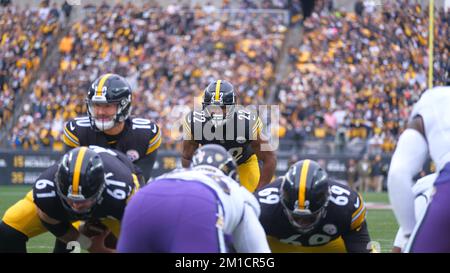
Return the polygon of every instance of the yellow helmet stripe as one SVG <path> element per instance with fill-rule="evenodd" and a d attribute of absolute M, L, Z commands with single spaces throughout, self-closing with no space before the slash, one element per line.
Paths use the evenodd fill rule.
<path fill-rule="evenodd" d="M 126 200 L 126 204 L 128 204 L 128 203 L 134 195 L 140 188 L 139 180 L 138 180 L 137 176 L 133 173 L 132 175 L 134 186 L 130 194 L 127 198 Z"/>
<path fill-rule="evenodd" d="M 72 183 L 72 193 L 75 194 L 79 194 L 79 185 L 80 175 L 83 159 L 87 149 L 87 147 L 81 147 L 77 156 L 74 171 L 74 175 Z"/>
<path fill-rule="evenodd" d="M 102 90 L 104 85 L 106 81 L 112 74 L 106 74 L 104 75 L 103 75 L 99 82 L 98 87 L 97 85 L 97 90 L 96 95 L 98 96 L 102 96 Z"/>
<path fill-rule="evenodd" d="M 299 194 L 298 198 L 299 202 L 298 205 L 300 209 L 304 209 L 305 208 L 306 190 L 306 182 L 309 168 L 310 164 L 310 160 L 305 160 L 303 163 L 303 164 L 300 175 L 299 190 Z"/>
<path fill-rule="evenodd" d="M 221 80 L 218 80 L 216 84 L 215 95 L 215 101 L 219 101 L 219 99 L 220 95 L 219 97 L 220 92 Z"/>

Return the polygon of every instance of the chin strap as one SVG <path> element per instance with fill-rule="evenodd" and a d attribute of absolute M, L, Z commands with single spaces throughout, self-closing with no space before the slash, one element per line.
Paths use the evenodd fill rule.
<path fill-rule="evenodd" d="M 95 118 L 94 120 L 95 126 L 99 129 L 97 130 L 103 131 L 108 130 L 114 127 L 116 123 L 114 118 L 113 120 L 106 122 L 109 123 L 111 122 L 113 124 L 110 126 L 107 127 L 109 128 L 105 128 L 105 122 L 99 121 L 98 122 Z M 99 126 L 100 124 L 104 126 Z"/>

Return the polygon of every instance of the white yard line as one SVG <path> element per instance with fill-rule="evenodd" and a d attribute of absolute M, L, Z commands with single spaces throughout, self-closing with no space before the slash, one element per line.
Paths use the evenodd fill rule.
<path fill-rule="evenodd" d="M 386 203 L 372 202 L 366 202 L 366 207 L 369 209 L 386 210 L 392 210 L 392 206 L 391 205 Z"/>

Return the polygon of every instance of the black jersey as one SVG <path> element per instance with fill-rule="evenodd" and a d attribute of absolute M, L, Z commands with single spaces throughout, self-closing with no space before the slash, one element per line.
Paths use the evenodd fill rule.
<path fill-rule="evenodd" d="M 347 186 L 336 182 L 330 182 L 330 199 L 327 207 L 326 212 L 316 227 L 312 230 L 306 233 L 299 233 L 290 223 L 280 202 L 279 190 L 282 182 L 281 177 L 256 192 L 255 194 L 261 206 L 261 211 L 260 220 L 265 230 L 267 235 L 275 238 L 282 243 L 292 245 L 307 247 L 311 247 L 324 245 L 340 237 L 344 240 L 348 252 L 363 252 L 368 251 L 367 246 L 370 241 L 365 222 L 366 207 L 363 200 L 359 194 Z M 363 227 L 364 231 L 360 232 Z"/>
<path fill-rule="evenodd" d="M 130 118 L 126 120 L 124 130 L 119 134 L 115 136 L 109 136 L 100 131 L 92 129 L 89 118 L 90 117 L 87 116 L 83 117 L 78 117 L 67 122 L 64 129 L 63 141 L 68 148 L 74 148 L 80 146 L 84 146 L 95 145 L 103 147 L 116 149 L 124 153 L 134 162 L 154 152 L 161 145 L 161 131 L 157 124 L 147 119 L 137 118 Z"/>
<path fill-rule="evenodd" d="M 106 179 L 105 186 L 102 196 L 89 214 L 82 216 L 78 214 L 69 212 L 64 208 L 62 199 L 58 196 L 55 181 L 55 174 L 58 168 L 57 163 L 45 170 L 39 177 L 33 187 L 33 196 L 34 202 L 38 208 L 50 217 L 61 222 L 71 222 L 79 220 L 83 220 L 87 221 L 94 220 L 100 220 L 106 218 L 121 220 L 124 212 L 125 207 L 129 199 L 139 187 L 137 179 L 130 168 L 131 163 L 124 155 L 121 157 L 117 156 L 120 152 L 104 148 L 91 146 L 100 156 L 104 165 Z M 128 162 L 121 161 L 124 157 Z"/>
<path fill-rule="evenodd" d="M 249 111 L 248 109 L 236 108 L 233 119 L 221 126 L 215 127 L 211 120 L 206 117 L 204 111 L 193 111 L 186 115 L 183 128 L 186 140 L 192 140 L 201 145 L 212 144 L 217 144 L 223 146 L 234 158 L 238 165 L 246 162 L 254 153 L 251 147 L 251 142 L 257 139 L 257 137 L 261 132 L 263 124 L 255 111 Z"/>

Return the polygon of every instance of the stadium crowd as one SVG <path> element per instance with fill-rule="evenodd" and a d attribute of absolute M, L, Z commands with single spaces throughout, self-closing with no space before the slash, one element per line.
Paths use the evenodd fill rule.
<path fill-rule="evenodd" d="M 60 139 L 64 120 L 85 114 L 84 100 L 89 84 L 105 70 L 126 76 L 134 91 L 133 115 L 149 118 L 159 123 L 166 135 L 165 144 L 170 146 L 170 124 L 168 120 L 174 105 L 193 105 L 195 98 L 200 98 L 201 92 L 213 78 L 222 78 L 232 81 L 238 89 L 242 104 L 262 104 L 282 42 L 285 28 L 283 14 L 277 15 L 261 13 L 226 13 L 199 7 L 192 9 L 183 6 L 171 5 L 165 9 L 154 5 L 147 5 L 142 9 L 131 4 L 110 6 L 106 2 L 99 7 L 91 6 L 85 8 L 87 16 L 81 21 L 75 23 L 59 45 L 60 56 L 36 82 L 22 115 L 12 131 L 10 140 L 13 147 L 38 149 L 43 146 L 61 148 Z"/>
<path fill-rule="evenodd" d="M 413 105 L 427 87 L 428 56 L 427 52 L 428 36 L 428 10 L 413 1 L 390 1 L 383 4 L 382 12 L 377 12 L 373 9 L 360 10 L 356 13 L 348 13 L 324 9 L 319 13 L 315 13 L 304 22 L 305 32 L 302 44 L 289 50 L 291 66 L 291 71 L 278 88 L 277 98 L 283 111 L 281 124 L 285 127 L 280 130 L 280 136 L 295 139 L 314 138 L 347 141 L 358 139 L 368 141 L 370 153 L 392 152 L 396 141 L 404 126 Z M 435 44 L 434 68 L 438 71 L 443 71 L 449 56 L 449 13 L 441 9 L 435 11 Z M 442 81 L 442 74 L 435 73 L 435 85 Z"/>
<path fill-rule="evenodd" d="M 0 129 L 10 119 L 15 109 L 15 102 L 16 98 L 23 95 L 41 62 L 48 52 L 50 46 L 55 40 L 57 34 L 60 28 L 60 24 L 58 20 L 59 13 L 57 9 L 48 5 L 48 3 L 44 3 L 38 8 L 19 9 L 13 5 L 5 5 L 0 8 Z"/>
<path fill-rule="evenodd" d="M 178 143 L 171 128 L 177 104 L 191 106 L 199 102 L 202 90 L 214 78 L 223 78 L 234 83 L 242 104 L 264 104 L 288 25 L 283 13 L 259 11 L 225 12 L 211 5 L 199 6 L 192 8 L 180 5 L 170 5 L 166 8 L 150 3 L 141 8 L 128 4 L 110 5 L 105 1 L 101 6 L 84 6 L 85 18 L 74 23 L 58 44 L 59 54 L 34 83 L 31 94 L 27 95 L 22 115 L 9 134 L 8 140 L 11 147 L 35 150 L 45 148 L 62 149 L 61 137 L 64 121 L 87 113 L 84 100 L 90 83 L 103 72 L 108 71 L 125 76 L 134 90 L 133 115 L 154 120 L 163 128 L 163 147 L 171 149 Z M 289 49 L 289 74 L 276 87 L 276 100 L 282 111 L 278 134 L 280 138 L 293 141 L 301 147 L 304 140 L 324 140 L 335 143 L 337 147 L 359 142 L 367 144 L 370 163 L 363 161 L 349 163 L 349 176 L 361 187 L 380 190 L 379 182 L 364 182 L 364 176 L 372 178 L 386 175 L 386 167 L 377 167 L 376 155 L 392 153 L 413 105 L 427 86 L 428 10 L 412 1 L 386 2 L 380 12 L 369 6 L 355 5 L 355 12 L 344 12 L 333 8 L 332 1 L 319 1 L 312 16 L 305 20 L 302 43 Z M 48 6 L 36 10 L 30 9 L 20 12 L 12 7 L 3 10 L 1 29 L 16 31 L 3 31 L 1 46 L 1 111 L 3 121 L 12 115 L 14 96 L 24 90 L 59 26 L 54 14 Z M 448 12 L 437 8 L 435 20 L 435 53 L 435 84 L 439 84 L 442 77 L 439 73 L 450 55 L 448 42 L 450 18 Z M 284 9 L 284 1 L 242 1 L 242 7 Z M 222 8 L 232 8 L 225 0 Z"/>

